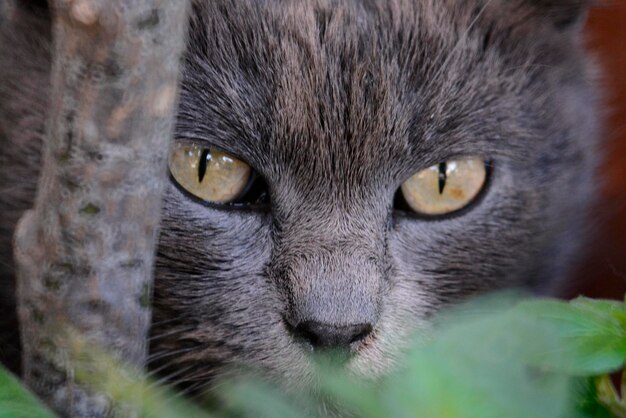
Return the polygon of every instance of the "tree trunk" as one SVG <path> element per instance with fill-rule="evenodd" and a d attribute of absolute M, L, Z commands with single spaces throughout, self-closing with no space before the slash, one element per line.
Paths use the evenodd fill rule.
<path fill-rule="evenodd" d="M 104 396 L 91 393 L 75 381 L 70 343 L 61 331 L 69 328 L 83 339 L 140 368 L 146 362 L 153 264 L 163 191 L 167 178 L 167 160 L 177 98 L 179 63 L 184 44 L 188 3 L 180 0 L 56 0 L 52 2 L 54 43 L 51 96 L 42 171 L 35 206 L 21 218 L 15 233 L 15 252 L 18 282 L 18 311 L 22 335 L 24 379 L 53 409 L 65 416 L 105 416 L 115 413 Z"/>

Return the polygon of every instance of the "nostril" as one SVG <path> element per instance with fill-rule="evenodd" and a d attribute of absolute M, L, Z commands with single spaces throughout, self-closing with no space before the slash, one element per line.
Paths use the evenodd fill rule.
<path fill-rule="evenodd" d="M 349 350 L 353 344 L 357 344 L 364 340 L 372 331 L 372 326 L 369 324 L 361 324 L 339 325 L 328 324 L 315 321 L 305 321 L 298 324 L 295 328 L 295 334 L 312 345 L 314 349 L 334 349 Z"/>
<path fill-rule="evenodd" d="M 370 324 L 365 324 L 366 326 L 361 332 L 354 336 L 350 342 L 351 343 L 357 343 L 362 341 L 372 332 L 372 328 Z"/>
<path fill-rule="evenodd" d="M 296 335 L 304 340 L 308 342 L 313 346 L 315 347 L 321 344 L 320 340 L 317 335 L 313 332 L 312 332 L 305 326 L 300 325 L 295 329 L 296 331 Z"/>

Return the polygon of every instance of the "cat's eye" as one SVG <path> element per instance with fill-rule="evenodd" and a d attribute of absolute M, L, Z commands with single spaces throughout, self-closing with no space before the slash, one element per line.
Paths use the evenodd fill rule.
<path fill-rule="evenodd" d="M 422 215 L 433 216 L 449 214 L 465 208 L 476 199 L 485 186 L 488 174 L 488 165 L 482 158 L 472 157 L 468 157 L 445 161 L 418 172 L 402 184 L 401 192 L 407 206 L 415 212 Z"/>
<path fill-rule="evenodd" d="M 250 186 L 252 175 L 252 169 L 248 164 L 227 153 L 217 149 L 204 147 L 193 143 L 175 142 L 170 157 L 169 166 L 172 176 L 177 183 L 190 194 L 208 203 L 224 204 L 236 201 Z"/>

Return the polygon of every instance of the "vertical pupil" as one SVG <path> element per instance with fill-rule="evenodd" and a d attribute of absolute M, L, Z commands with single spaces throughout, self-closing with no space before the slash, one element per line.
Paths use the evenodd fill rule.
<path fill-rule="evenodd" d="M 444 190 L 447 178 L 447 162 L 443 162 L 438 165 L 439 171 L 438 182 L 439 190 L 439 194 L 442 194 Z"/>
<path fill-rule="evenodd" d="M 204 177 L 205 177 L 207 165 L 207 161 L 209 154 L 209 150 L 205 148 L 202 152 L 199 163 L 198 174 L 198 179 L 200 184 L 202 182 Z"/>

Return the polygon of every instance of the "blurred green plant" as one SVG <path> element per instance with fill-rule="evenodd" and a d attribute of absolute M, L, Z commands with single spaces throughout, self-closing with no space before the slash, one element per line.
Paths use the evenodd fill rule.
<path fill-rule="evenodd" d="M 49 411 L 39 402 L 35 396 L 25 389 L 17 379 L 6 371 L 0 368 L 0 418 L 52 418 L 55 416 Z"/>
<path fill-rule="evenodd" d="M 568 303 L 554 300 L 526 300 L 509 295 L 500 295 L 478 300 L 448 312 L 438 318 L 428 336 L 415 341 L 395 372 L 377 382 L 360 380 L 328 365 L 333 362 L 320 362 L 316 388 L 310 393 L 288 394 L 258 378 L 246 377 L 221 383 L 217 394 L 219 410 L 205 411 L 179 396 L 171 389 L 161 387 L 123 366 L 76 338 L 77 377 L 114 400 L 121 410 L 139 410 L 141 416 L 153 418 L 186 417 L 251 417 L 286 418 L 340 416 L 371 418 L 403 417 L 430 418 L 626 418 L 626 404 L 607 375 L 619 371 L 626 361 L 626 304 L 619 301 L 593 300 L 580 298 Z M 52 417 L 13 378 L 2 372 L 0 378 L 0 417 Z M 626 390 L 626 383 L 622 383 L 622 392 Z"/>

